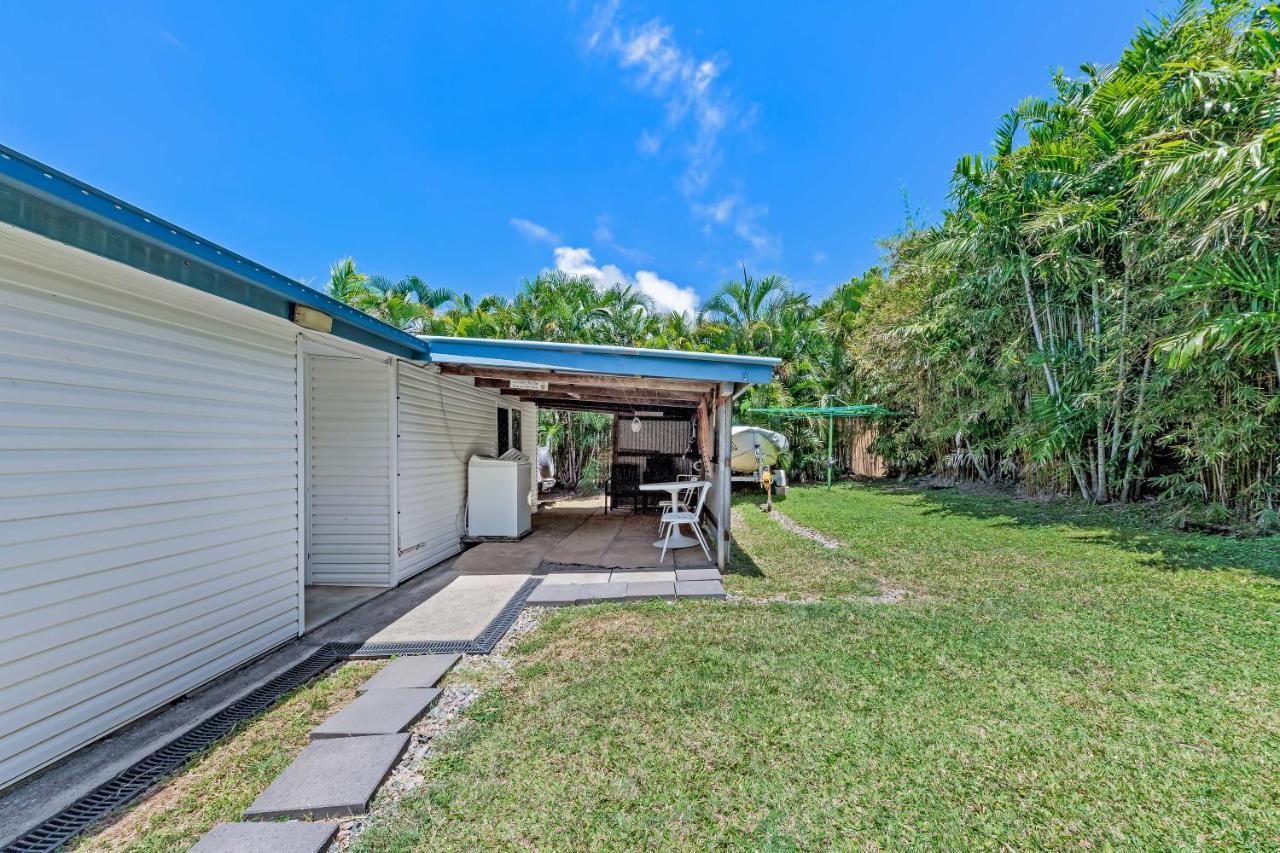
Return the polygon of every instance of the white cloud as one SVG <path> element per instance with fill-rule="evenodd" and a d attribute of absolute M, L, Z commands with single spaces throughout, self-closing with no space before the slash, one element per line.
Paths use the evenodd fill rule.
<path fill-rule="evenodd" d="M 654 156 L 661 150 L 663 142 L 662 134 L 644 129 L 641 134 L 636 143 L 637 149 L 643 154 L 649 156 Z"/>
<path fill-rule="evenodd" d="M 598 265 L 589 249 L 561 246 L 554 249 L 555 265 L 557 270 L 573 276 L 584 276 L 593 280 L 599 288 L 604 288 L 617 284 L 632 286 L 652 299 L 658 310 L 692 314 L 696 308 L 698 300 L 694 290 L 662 278 L 655 272 L 647 270 L 637 270 L 633 277 L 614 264 Z"/>
<path fill-rule="evenodd" d="M 631 82 L 639 92 L 664 102 L 667 126 L 662 134 L 645 129 L 636 144 L 642 154 L 653 155 L 664 145 L 678 138 L 683 143 L 679 151 L 686 165 L 676 184 L 695 214 L 709 225 L 729 226 L 731 213 L 736 208 L 737 216 L 732 223 L 734 232 L 748 243 L 757 254 L 779 253 L 781 241 L 769 233 L 759 221 L 766 208 L 758 205 L 738 204 L 736 197 L 729 207 L 724 207 L 725 198 L 710 202 L 705 197 L 713 191 L 714 178 L 723 160 L 722 139 L 726 131 L 742 131 L 756 119 L 756 107 L 739 107 L 730 88 L 719 81 L 730 62 L 723 54 L 708 58 L 698 58 L 677 43 L 671 27 L 658 17 L 639 25 L 619 20 L 619 0 L 609 0 L 596 8 L 586 28 L 585 49 L 612 57 L 619 68 L 631 75 Z"/>
<path fill-rule="evenodd" d="M 828 259 L 827 253 L 823 251 L 816 251 L 812 258 L 814 264 L 820 265 L 825 264 Z"/>
<path fill-rule="evenodd" d="M 609 248 L 633 262 L 646 262 L 650 255 L 642 250 L 620 244 L 611 230 L 612 219 L 606 214 L 602 214 L 597 217 L 597 225 L 593 232 L 593 238 L 595 243 Z"/>
<path fill-rule="evenodd" d="M 530 220 L 513 216 L 509 221 L 510 225 L 531 241 L 541 242 L 552 244 L 560 242 L 561 237 L 544 226 Z"/>

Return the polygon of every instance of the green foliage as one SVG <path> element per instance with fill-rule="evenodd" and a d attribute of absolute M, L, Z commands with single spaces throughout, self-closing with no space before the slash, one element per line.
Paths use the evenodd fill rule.
<path fill-rule="evenodd" d="M 880 445 L 902 468 L 932 468 L 952 476 L 1015 480 L 1034 490 L 1073 490 L 1098 503 L 1155 492 L 1170 502 L 1178 522 L 1262 522 L 1274 514 L 1280 489 L 1280 275 L 1275 258 L 1280 157 L 1280 54 L 1276 53 L 1278 7 L 1231 0 L 1211 5 L 1188 2 L 1175 15 L 1143 25 L 1116 66 L 1083 68 L 1083 77 L 1056 76 L 1054 98 L 1025 100 L 999 122 L 992 156 L 963 158 L 953 174 L 953 206 L 935 228 L 911 229 L 890 242 L 891 276 L 866 293 L 850 347 L 875 400 L 918 415 Z"/>

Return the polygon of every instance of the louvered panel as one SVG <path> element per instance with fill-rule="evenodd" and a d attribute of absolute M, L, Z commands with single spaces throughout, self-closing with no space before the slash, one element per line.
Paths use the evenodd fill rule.
<path fill-rule="evenodd" d="M 307 552 L 308 583 L 315 584 L 388 586 L 392 583 L 390 511 L 390 367 L 381 361 L 357 357 L 310 355 L 306 356 L 307 510 L 309 520 Z"/>

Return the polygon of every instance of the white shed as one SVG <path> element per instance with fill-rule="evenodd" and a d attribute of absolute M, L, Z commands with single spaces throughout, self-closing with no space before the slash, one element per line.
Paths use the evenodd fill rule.
<path fill-rule="evenodd" d="M 0 155 L 0 628 L 0 784 L 8 784 L 303 632 L 307 584 L 392 586 L 461 550 L 466 458 L 496 452 L 496 412 L 523 407 L 524 447 L 535 447 L 536 409 L 423 363 L 424 343 L 5 149 Z M 334 317 L 333 334 L 305 330 L 288 319 L 292 305 L 303 303 Z"/>
<path fill-rule="evenodd" d="M 714 456 L 727 460 L 731 400 L 752 382 L 768 381 L 775 359 L 545 343 L 416 338 L 7 148 L 0 147 L 0 787 L 4 787 L 305 631 L 309 586 L 393 587 L 462 549 L 468 459 L 497 453 L 504 441 L 536 454 L 537 404 L 608 412 L 639 403 L 700 416 L 700 434 L 718 442 Z M 714 490 L 717 557 L 723 567 L 729 548 L 729 472 L 702 447 Z"/>

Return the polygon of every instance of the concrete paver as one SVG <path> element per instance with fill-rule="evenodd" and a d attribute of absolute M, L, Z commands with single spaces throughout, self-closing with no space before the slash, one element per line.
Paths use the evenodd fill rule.
<path fill-rule="evenodd" d="M 400 657 L 393 660 L 357 689 L 362 693 L 373 689 L 427 688 L 434 687 L 443 676 L 457 663 L 461 656 L 457 654 L 434 654 L 432 655 L 415 655 Z"/>
<path fill-rule="evenodd" d="M 674 570 L 618 570 L 613 572 L 610 580 L 617 582 L 623 582 L 632 583 L 654 581 L 665 581 L 674 582 L 677 578 Z"/>
<path fill-rule="evenodd" d="M 633 601 L 658 598 L 670 601 L 675 600 L 675 583 L 671 581 L 644 581 L 627 583 L 626 601 Z"/>
<path fill-rule="evenodd" d="M 596 583 L 583 585 L 577 601 L 578 604 L 593 604 L 609 602 L 621 602 L 626 600 L 627 584 L 622 582 L 609 582 L 607 583 Z"/>
<path fill-rule="evenodd" d="M 405 750 L 409 739 L 408 734 L 327 739 L 311 742 L 243 814 L 249 820 L 274 820 L 282 818 L 328 819 L 349 817 L 365 813 L 374 794 Z"/>
<path fill-rule="evenodd" d="M 286 823 L 264 822 L 219 823 L 191 848 L 191 853 L 320 853 L 328 848 L 339 827 L 337 823 L 290 822 Z"/>
<path fill-rule="evenodd" d="M 707 598 L 722 599 L 726 598 L 726 592 L 721 582 L 717 580 L 694 580 L 690 581 L 677 581 L 675 585 L 678 598 Z"/>
<path fill-rule="evenodd" d="M 572 606 L 576 604 L 583 588 L 583 584 L 547 584 L 543 582 L 529 597 L 526 601 L 526 605 L 548 607 Z"/>
<path fill-rule="evenodd" d="M 583 584 L 604 583 L 610 581 L 610 571 L 600 572 L 557 572 L 549 573 L 542 582 L 543 585 L 572 584 Z"/>
<path fill-rule="evenodd" d="M 676 569 L 676 581 L 721 581 L 721 576 L 718 570 L 713 568 L 699 568 L 695 569 Z"/>
<path fill-rule="evenodd" d="M 427 711 L 440 696 L 441 690 L 436 688 L 369 689 L 311 731 L 312 740 L 394 734 L 402 732 Z"/>

